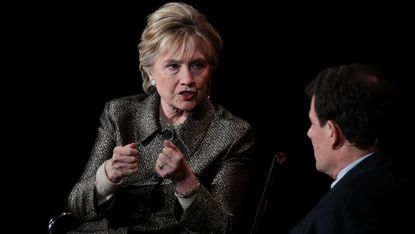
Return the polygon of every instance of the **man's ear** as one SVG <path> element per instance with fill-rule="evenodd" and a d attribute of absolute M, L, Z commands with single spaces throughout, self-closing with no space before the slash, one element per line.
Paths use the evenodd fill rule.
<path fill-rule="evenodd" d="M 335 149 L 341 147 L 344 143 L 344 136 L 339 126 L 336 122 L 332 120 L 328 120 L 327 123 L 330 136 L 331 145 L 332 149 Z"/>

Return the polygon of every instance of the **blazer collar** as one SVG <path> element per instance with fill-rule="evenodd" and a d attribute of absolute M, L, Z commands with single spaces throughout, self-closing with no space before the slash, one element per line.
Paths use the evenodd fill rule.
<path fill-rule="evenodd" d="M 188 119 L 181 125 L 174 128 L 177 134 L 178 140 L 180 140 L 185 148 L 187 152 L 184 152 L 187 157 L 194 154 L 197 148 L 205 136 L 213 121 L 215 112 L 214 107 L 210 99 L 205 99 L 199 106 L 195 108 L 193 112 L 189 115 Z"/>
<path fill-rule="evenodd" d="M 180 141 L 186 152 L 183 152 L 186 158 L 193 154 L 206 134 L 214 118 L 214 114 L 215 112 L 213 104 L 209 99 L 205 99 L 200 105 L 195 108 L 184 123 L 174 128 L 176 140 Z M 146 141 L 150 141 L 154 138 L 156 134 L 161 132 L 161 126 L 159 120 L 159 113 L 160 97 L 157 92 L 151 94 L 140 103 L 134 114 L 135 115 L 134 120 L 135 138 L 140 140 L 141 144 L 146 145 Z"/>
<path fill-rule="evenodd" d="M 160 98 L 157 93 L 153 93 L 148 96 L 140 102 L 138 106 L 134 112 L 133 123 L 132 121 L 133 126 L 135 139 L 140 141 L 142 145 L 146 145 L 146 141 L 150 140 L 151 141 L 154 136 L 160 129 L 160 125 L 158 121 L 158 109 Z"/>

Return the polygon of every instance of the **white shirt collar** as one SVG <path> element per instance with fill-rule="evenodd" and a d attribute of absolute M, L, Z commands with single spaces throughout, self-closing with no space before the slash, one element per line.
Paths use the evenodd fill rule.
<path fill-rule="evenodd" d="M 347 172 L 353 168 L 363 160 L 368 157 L 372 155 L 375 152 L 372 152 L 356 160 L 349 164 L 340 171 L 337 176 L 335 180 L 335 181 L 332 182 L 331 187 L 332 188 L 334 187 Z"/>

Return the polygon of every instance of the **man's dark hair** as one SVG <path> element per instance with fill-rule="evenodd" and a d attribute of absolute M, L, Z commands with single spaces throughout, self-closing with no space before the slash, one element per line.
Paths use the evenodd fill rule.
<path fill-rule="evenodd" d="M 384 78 L 378 70 L 371 66 L 355 63 L 327 68 L 320 72 L 315 79 L 306 86 L 305 91 L 309 98 L 315 97 L 314 107 L 321 126 L 325 125 L 328 120 L 332 120 L 336 122 L 349 142 L 361 149 L 365 149 L 371 146 L 380 146 L 380 143 L 393 134 L 397 118 L 397 93 L 395 88 L 389 81 Z"/>

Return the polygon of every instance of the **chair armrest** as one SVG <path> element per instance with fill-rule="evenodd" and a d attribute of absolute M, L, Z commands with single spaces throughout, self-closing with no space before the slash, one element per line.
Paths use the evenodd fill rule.
<path fill-rule="evenodd" d="M 79 220 L 69 212 L 63 212 L 61 213 L 56 215 L 51 218 L 50 218 L 49 222 L 48 227 L 49 234 L 62 234 L 74 229 L 78 227 L 82 222 Z"/>

